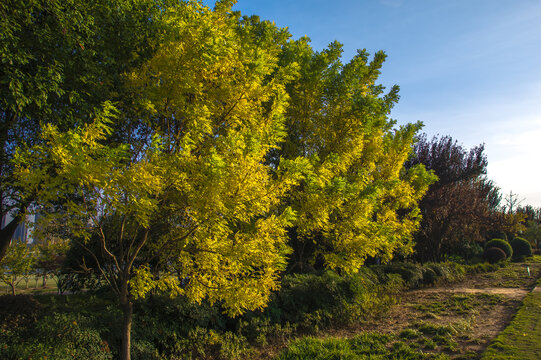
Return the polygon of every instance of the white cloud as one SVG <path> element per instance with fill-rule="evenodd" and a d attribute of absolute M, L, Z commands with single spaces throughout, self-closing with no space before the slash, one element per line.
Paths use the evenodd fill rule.
<path fill-rule="evenodd" d="M 512 122 L 500 123 L 496 126 L 496 132 L 487 144 L 487 153 L 489 162 L 488 169 L 488 176 L 495 181 L 502 189 L 502 193 L 514 192 L 525 198 L 525 204 L 541 207 L 541 113 L 539 118 L 532 118 L 516 119 Z"/>

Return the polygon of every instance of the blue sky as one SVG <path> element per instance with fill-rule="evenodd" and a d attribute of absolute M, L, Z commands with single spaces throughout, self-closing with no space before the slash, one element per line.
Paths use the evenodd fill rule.
<path fill-rule="evenodd" d="M 378 50 L 384 50 L 388 56 L 379 81 L 386 86 L 396 84 L 401 87 L 401 100 L 390 115 L 401 124 L 421 120 L 428 135 L 450 135 L 468 148 L 484 142 L 489 164 L 488 175 L 507 195 L 511 190 L 525 200 L 522 204 L 541 205 L 541 1 L 531 0 L 293 0 L 239 0 L 233 8 L 247 15 L 255 14 L 282 27 L 288 27 L 294 39 L 306 35 L 311 38 L 314 49 L 320 50 L 336 39 L 344 45 L 344 60 L 350 59 L 358 49 L 366 48 L 372 54 Z"/>

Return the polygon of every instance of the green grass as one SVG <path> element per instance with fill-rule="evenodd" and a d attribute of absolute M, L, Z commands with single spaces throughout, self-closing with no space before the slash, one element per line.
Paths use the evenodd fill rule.
<path fill-rule="evenodd" d="M 451 314 L 462 315 L 467 315 L 505 301 L 505 299 L 502 295 L 494 294 L 458 294 L 444 300 L 428 302 L 428 303 L 414 305 L 413 308 L 421 312 L 436 315 L 447 315 Z"/>
<path fill-rule="evenodd" d="M 471 331 L 471 327 L 464 320 L 453 324 L 443 325 L 426 322 L 416 323 L 396 334 L 391 333 L 385 334 L 370 332 L 364 332 L 352 338 L 332 338 L 320 339 L 313 337 L 307 337 L 293 342 L 279 355 L 278 360 L 314 359 L 319 360 L 344 359 L 409 359 L 413 360 L 422 359 L 449 359 L 451 354 L 455 355 L 459 349 L 458 338 Z"/>
<path fill-rule="evenodd" d="M 303 359 L 324 360 L 339 360 L 368 359 L 375 360 L 398 359 L 405 359 L 414 360 L 429 359 L 440 360 L 449 359 L 448 355 L 438 352 L 428 352 L 425 350 L 435 350 L 440 345 L 431 338 L 422 337 L 414 342 L 409 342 L 402 340 L 395 335 L 389 334 L 368 333 L 367 332 L 348 339 L 330 338 L 324 339 L 320 339 L 309 337 L 291 343 L 288 348 L 279 355 L 278 360 L 299 360 Z M 444 346 L 450 346 L 447 342 Z"/>
<path fill-rule="evenodd" d="M 482 360 L 510 360 L 514 359 L 529 360 L 536 360 L 541 359 L 541 292 L 531 292 L 525 299 L 521 307 L 509 326 L 496 338 L 483 355 Z M 539 281 L 537 286 L 541 286 L 541 281 Z"/>
<path fill-rule="evenodd" d="M 15 288 L 16 294 L 38 294 L 56 292 L 58 291 L 57 283 L 57 279 L 55 276 L 54 278 L 48 277 L 47 280 L 47 286 L 45 287 L 42 286 L 43 278 L 41 277 L 36 278 L 32 276 L 29 279 L 27 284 L 25 280 L 20 281 Z M 11 287 L 7 284 L 0 280 L 0 295 L 11 294 Z"/>

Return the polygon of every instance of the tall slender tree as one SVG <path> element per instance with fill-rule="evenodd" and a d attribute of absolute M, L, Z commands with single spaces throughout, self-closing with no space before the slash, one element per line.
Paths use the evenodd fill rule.
<path fill-rule="evenodd" d="M 298 213 L 298 220 L 290 230 L 291 244 L 294 250 L 292 270 L 302 271 L 317 264 L 348 272 L 356 272 L 367 257 L 378 256 L 388 261 L 397 251 L 410 252 L 412 248 L 411 237 L 420 220 L 417 202 L 436 178 L 420 165 L 407 169 L 402 166 L 410 154 L 414 136 L 421 127 L 420 123 L 396 127 L 396 122 L 388 117 L 392 108 L 399 98 L 397 85 L 384 94 L 384 88 L 376 83 L 386 56 L 383 52 L 377 52 L 371 61 L 367 52 L 361 51 L 347 64 L 341 63 L 342 45 L 335 42 L 322 52 L 313 52 L 306 38 L 288 43 L 281 57 L 284 64 L 298 63 L 300 76 L 287 87 L 291 98 L 287 113 L 287 139 L 269 161 L 277 163 L 284 160 L 302 158 L 304 180 L 291 192 L 287 203 Z"/>

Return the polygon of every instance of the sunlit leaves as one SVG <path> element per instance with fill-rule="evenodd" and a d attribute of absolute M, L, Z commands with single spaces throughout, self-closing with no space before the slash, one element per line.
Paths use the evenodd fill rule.
<path fill-rule="evenodd" d="M 14 240 L 8 249 L 4 258 L 0 262 L 0 279 L 7 284 L 9 284 L 12 289 L 12 293 L 15 294 L 15 287 L 25 276 L 29 276 L 37 259 L 37 254 L 24 242 Z"/>
<path fill-rule="evenodd" d="M 387 261 L 397 252 L 412 252 L 411 234 L 417 229 L 420 220 L 417 202 L 436 178 L 421 167 L 405 171 L 403 165 L 410 154 L 414 136 L 421 124 L 412 124 L 395 129 L 395 122 L 387 117 L 398 96 L 398 88 L 394 87 L 383 96 L 383 88 L 376 84 L 385 55 L 379 51 L 370 62 L 366 51 L 361 51 L 347 64 L 341 64 L 341 44 L 335 42 L 321 52 L 313 52 L 305 39 L 288 44 L 282 58 L 285 63 L 297 63 L 300 68 L 300 78 L 288 87 L 291 100 L 287 112 L 288 136 L 279 153 L 286 159 L 304 158 L 309 163 L 303 170 L 303 182 L 290 194 L 289 203 L 298 213 L 296 225 L 296 253 L 300 254 L 313 243 L 316 251 L 295 259 L 300 262 L 323 260 L 327 267 L 353 272 L 358 270 L 367 257 L 379 257 Z"/>
<path fill-rule="evenodd" d="M 138 115 L 136 120 L 127 117 L 122 108 L 107 102 L 95 113 L 92 123 L 65 132 L 54 126 L 46 126 L 42 136 L 44 143 L 18 152 L 16 160 L 20 184 L 38 195 L 42 202 L 64 199 L 70 216 L 64 216 L 74 235 L 87 239 L 96 234 L 118 277 L 111 284 L 129 279 L 131 297 L 143 297 L 152 289 L 169 290 L 173 295 L 184 294 L 196 301 L 206 298 L 213 302 L 220 300 L 232 315 L 265 305 L 271 291 L 277 288 L 280 273 L 285 267 L 288 252 L 286 230 L 295 216 L 289 207 L 279 207 L 283 196 L 297 180 L 296 168 L 302 162 L 290 161 L 271 170 L 265 163 L 265 156 L 285 137 L 284 114 L 288 98 L 284 84 L 293 77 L 295 65 L 278 67 L 279 55 L 288 35 L 271 24 L 250 19 L 240 19 L 221 4 L 219 11 L 212 11 L 196 2 L 186 2 L 164 11 L 163 26 L 167 28 L 161 45 L 153 57 L 125 76 L 130 88 L 136 96 L 135 106 L 129 111 Z M 119 137 L 132 140 L 123 144 L 112 137 L 122 121 L 130 121 L 132 132 Z M 158 276 L 148 261 L 157 258 L 160 265 Z M 153 226 L 158 220 L 167 231 L 155 232 Z M 114 226 L 103 226 L 109 221 L 120 222 Z"/>

